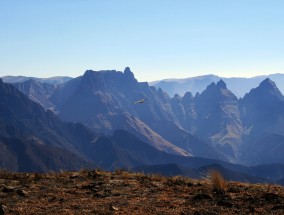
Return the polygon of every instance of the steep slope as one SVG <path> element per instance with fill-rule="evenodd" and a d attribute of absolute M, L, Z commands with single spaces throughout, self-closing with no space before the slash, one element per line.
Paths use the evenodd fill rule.
<path fill-rule="evenodd" d="M 188 157 L 184 156 L 179 156 L 175 155 L 159 150 L 154 147 L 147 144 L 138 138 L 134 135 L 124 130 L 116 130 L 113 135 L 108 137 L 104 136 L 97 139 L 93 142 L 94 146 L 94 154 L 93 158 L 96 163 L 101 167 L 105 169 L 113 170 L 117 168 L 132 168 L 139 165 L 148 165 L 164 163 L 165 164 L 172 162 L 180 162 L 178 163 L 186 162 Z M 207 162 L 206 158 L 203 160 L 201 161 Z M 190 163 L 188 160 L 188 166 Z"/>
<path fill-rule="evenodd" d="M 42 83 L 38 81 L 33 79 L 31 79 L 21 82 L 13 83 L 12 85 L 18 89 L 20 91 L 26 95 L 32 100 L 38 103 L 47 110 L 48 109 L 54 110 L 54 104 L 51 104 L 53 103 L 49 101 L 50 98 L 53 94 L 56 88 L 56 85 L 46 83 Z"/>
<path fill-rule="evenodd" d="M 83 123 L 93 130 L 99 132 L 109 134 L 118 129 L 124 129 L 130 131 L 140 138 L 158 149 L 163 151 L 187 156 L 189 153 L 179 148 L 163 138 L 150 127 L 157 121 L 166 119 L 170 121 L 178 121 L 172 112 L 169 97 L 161 91 L 151 87 L 146 83 L 140 83 L 135 79 L 133 74 L 128 67 L 124 72 L 110 71 L 86 71 L 84 75 L 77 80 L 76 88 L 63 104 L 59 106 L 57 110 L 60 116 L 63 120 Z M 148 98 L 143 104 L 134 104 L 133 102 L 143 98 Z"/>
<path fill-rule="evenodd" d="M 77 124 L 70 124 L 61 122 L 50 110 L 46 112 L 40 105 L 30 100 L 11 85 L 3 83 L 0 79 L 0 96 L 1 100 L 0 107 L 0 122 L 1 156 L 0 158 L 2 167 L 9 167 L 13 170 L 24 171 L 37 171 L 58 170 L 59 168 L 70 169 L 78 169 L 90 166 L 91 162 L 81 152 L 87 151 L 91 146 L 91 142 L 95 136 L 86 129 L 83 125 Z"/>
<path fill-rule="evenodd" d="M 85 121 L 91 115 L 95 116 L 99 114 L 110 115 L 119 114 L 126 111 L 149 125 L 154 121 L 162 119 L 175 120 L 175 115 L 171 112 L 170 105 L 167 103 L 171 100 L 161 91 L 158 91 L 154 88 L 149 87 L 148 83 L 140 83 L 135 79 L 133 74 L 128 67 L 124 72 L 112 71 L 100 71 L 96 72 L 90 70 L 85 72 L 77 88 L 65 103 L 59 111 L 62 118 L 67 119 Z M 136 105 L 132 103 L 142 98 L 147 98 L 147 102 L 143 103 L 143 105 Z"/>
<path fill-rule="evenodd" d="M 182 149 L 183 149 L 188 152 L 193 156 L 198 157 L 210 158 L 215 159 L 224 160 L 225 158 L 215 151 L 214 147 L 211 145 L 199 139 L 191 134 L 187 131 L 175 124 L 171 122 L 167 121 L 160 121 L 156 123 L 156 125 L 152 128 L 167 140 Z"/>
<path fill-rule="evenodd" d="M 253 89 L 248 93 L 244 97 L 240 102 L 243 124 L 245 129 L 244 142 L 242 149 L 243 153 L 243 160 L 249 164 L 275 163 L 276 162 L 284 163 L 283 155 L 284 151 L 283 143 L 284 131 L 284 98 L 274 82 L 269 79 L 265 79 L 258 87 Z"/>
<path fill-rule="evenodd" d="M 170 154 L 159 150 L 147 144 L 132 134 L 127 131 L 123 130 L 116 130 L 113 135 L 109 136 L 102 136 L 93 141 L 94 147 L 93 154 L 94 152 L 94 161 L 101 167 L 105 169 L 115 169 L 119 167 L 129 168 L 133 168 L 140 165 L 149 165 L 164 164 L 175 163 L 183 166 L 196 168 L 217 162 L 218 163 L 225 163 L 217 160 L 181 156 Z"/>
<path fill-rule="evenodd" d="M 77 88 L 80 82 L 81 78 L 80 76 L 75 79 L 68 79 L 61 83 L 46 82 L 39 78 L 24 79 L 18 82 L 12 82 L 10 83 L 20 91 L 29 97 L 33 101 L 38 103 L 46 109 L 49 109 L 56 113 L 56 109 L 60 109 L 65 102 L 74 92 Z"/>
<path fill-rule="evenodd" d="M 241 106 L 242 119 L 244 123 L 247 132 L 252 138 L 261 134 L 270 133 L 276 133 L 283 134 L 284 122 L 284 110 L 283 112 L 284 104 L 284 97 L 278 89 L 275 83 L 269 79 L 265 79 L 258 87 L 253 89 L 248 93 L 244 97 L 240 102 Z"/>
<path fill-rule="evenodd" d="M 57 86 L 54 92 L 49 98 L 49 102 L 51 102 L 55 108 L 54 112 L 55 111 L 56 112 L 61 109 L 63 104 L 71 97 L 78 87 L 81 81 L 82 77 L 83 76 L 79 76 L 79 77 L 73 79 L 69 81 L 62 84 L 57 85 Z"/>
<path fill-rule="evenodd" d="M 196 127 L 199 129 L 195 132 L 199 137 L 204 137 L 211 140 L 212 143 L 225 145 L 227 144 L 231 145 L 235 145 L 240 143 L 240 138 L 242 131 L 242 123 L 240 117 L 238 101 L 237 97 L 229 90 L 228 90 L 224 81 L 220 80 L 217 84 L 213 83 L 208 86 L 206 90 L 199 95 L 195 97 L 195 106 L 197 114 Z"/>
<path fill-rule="evenodd" d="M 30 137 L 30 138 L 25 137 L 17 138 L 6 138 L 0 137 L 0 169 L 6 169 L 11 171 L 28 172 L 46 172 L 50 171 L 71 170 L 79 170 L 82 168 L 86 168 L 88 169 L 97 167 L 93 163 L 82 158 L 82 157 L 63 148 L 49 145 L 45 145 L 40 139 Z"/>
<path fill-rule="evenodd" d="M 177 93 L 171 101 L 172 109 L 178 118 L 183 128 L 191 132 L 192 133 L 196 132 L 196 126 L 197 114 L 195 104 L 195 97 L 193 97 L 192 93 L 188 92 L 182 97 L 178 96 Z"/>
<path fill-rule="evenodd" d="M 242 131 L 243 133 L 242 122 L 240 116 L 238 100 L 236 96 L 229 90 L 228 90 L 224 81 L 220 80 L 217 84 L 211 83 L 200 95 L 198 93 L 194 98 L 191 93 L 187 93 L 181 98 L 177 96 L 172 99 L 172 105 L 179 118 L 182 125 L 185 129 L 202 140 L 211 143 L 211 147 L 213 146 L 217 151 L 221 152 L 226 159 L 236 162 L 239 156 L 238 148 L 242 141 Z"/>
<path fill-rule="evenodd" d="M 253 140 L 247 142 L 242 148 L 242 160 L 246 162 L 247 164 L 252 165 L 269 164 L 280 163 L 284 164 L 284 159 L 283 155 L 284 151 L 284 136 L 282 135 L 272 133 L 257 138 Z"/>
<path fill-rule="evenodd" d="M 196 125 L 197 129 L 194 134 L 201 138 L 206 138 L 203 140 L 209 141 L 219 149 L 229 160 L 234 161 L 238 160 L 238 148 L 241 143 L 242 133 L 243 132 L 242 123 L 240 117 L 238 101 L 237 97 L 229 90 L 227 88 L 225 83 L 221 79 L 217 84 L 213 84 L 209 85 L 205 91 L 195 98 L 195 103 L 197 115 Z"/>

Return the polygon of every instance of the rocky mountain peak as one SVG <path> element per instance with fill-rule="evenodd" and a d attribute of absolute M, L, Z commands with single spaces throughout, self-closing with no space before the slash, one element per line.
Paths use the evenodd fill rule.
<path fill-rule="evenodd" d="M 133 78 L 134 78 L 134 74 L 133 73 L 130 69 L 129 67 L 126 67 L 124 71 L 124 74 Z"/>
<path fill-rule="evenodd" d="M 221 78 L 216 85 L 213 81 L 210 85 L 207 86 L 206 90 L 201 93 L 200 96 L 196 97 L 198 96 L 194 97 L 198 99 L 202 98 L 208 101 L 210 100 L 211 102 L 215 101 L 228 100 L 232 100 L 236 101 L 238 100 L 236 96 L 228 89 L 227 88 L 226 84 Z"/>
<path fill-rule="evenodd" d="M 274 83 L 271 79 L 267 78 L 263 80 L 260 84 L 260 86 L 272 86 L 276 87 L 275 81 Z"/>
<path fill-rule="evenodd" d="M 267 78 L 261 82 L 258 87 L 253 89 L 248 93 L 244 96 L 244 100 L 250 99 L 253 98 L 264 101 L 273 99 L 280 100 L 284 100 L 284 98 L 282 94 L 273 81 L 268 78 Z"/>
<path fill-rule="evenodd" d="M 212 89 L 215 89 L 216 87 L 216 86 L 215 82 L 212 82 L 212 83 L 208 85 L 205 91 Z"/>
<path fill-rule="evenodd" d="M 178 94 L 175 94 L 173 98 L 173 100 L 180 101 L 181 101 L 182 97 Z"/>
<path fill-rule="evenodd" d="M 216 86 L 221 89 L 227 89 L 226 83 L 221 79 L 217 82 Z"/>
<path fill-rule="evenodd" d="M 124 71 L 124 72 L 113 70 L 104 70 L 98 71 L 88 70 L 84 73 L 83 78 L 84 82 L 88 82 L 95 83 L 96 86 L 99 86 L 103 84 L 101 83 L 105 83 L 102 85 L 112 85 L 118 82 L 123 82 L 127 85 L 131 84 L 135 83 L 134 84 L 138 83 L 138 82 L 135 78 L 129 67 L 126 67 Z"/>
<path fill-rule="evenodd" d="M 191 92 L 186 92 L 183 97 L 183 101 L 186 103 L 188 103 L 192 102 L 194 98 Z"/>
<path fill-rule="evenodd" d="M 226 83 L 221 79 L 217 82 L 218 83 L 213 82 L 209 85 L 207 86 L 206 90 L 213 90 L 211 89 L 216 90 L 223 89 L 227 89 Z"/>
<path fill-rule="evenodd" d="M 283 97 L 282 93 L 280 92 L 275 83 L 276 82 L 274 82 L 268 78 L 265 79 L 265 80 L 260 83 L 259 88 L 263 88 L 264 89 L 269 90 L 269 92 L 277 96 L 282 97 Z"/>

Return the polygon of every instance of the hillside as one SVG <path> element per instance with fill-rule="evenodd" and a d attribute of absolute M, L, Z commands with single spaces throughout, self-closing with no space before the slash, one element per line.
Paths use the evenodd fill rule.
<path fill-rule="evenodd" d="M 269 185 L 247 184 L 235 182 L 225 182 L 220 176 L 217 181 L 212 177 L 205 180 L 195 180 L 183 177 L 163 177 L 156 175 L 145 175 L 141 173 L 130 173 L 120 170 L 111 173 L 97 170 L 90 171 L 68 172 L 43 174 L 33 173 L 11 173 L 4 171 L 0 171 L 0 214 L 97 214 L 213 214 L 284 214 L 284 188 L 280 186 Z"/>

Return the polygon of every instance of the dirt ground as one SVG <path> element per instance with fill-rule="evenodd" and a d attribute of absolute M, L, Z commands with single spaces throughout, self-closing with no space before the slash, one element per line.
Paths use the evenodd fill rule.
<path fill-rule="evenodd" d="M 6 171 L 0 171 L 0 215 L 5 214 L 34 214 L 38 215 L 43 214 L 113 214 L 185 214 L 231 214 L 284 214 L 284 188 L 280 186 L 264 184 L 249 184 L 234 182 L 226 182 L 217 190 L 212 180 L 195 180 L 180 176 L 172 177 L 164 177 L 156 175 L 147 175 L 140 173 L 129 173 L 122 170 L 118 170 L 112 173 L 97 170 L 89 171 L 83 170 L 79 172 L 70 172 L 39 174 L 40 173 L 10 173 Z"/>

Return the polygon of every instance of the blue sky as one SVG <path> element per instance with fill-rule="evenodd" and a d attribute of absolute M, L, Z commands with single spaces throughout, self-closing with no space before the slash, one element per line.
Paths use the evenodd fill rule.
<path fill-rule="evenodd" d="M 122 71 L 128 65 L 139 81 L 150 81 L 168 78 L 182 78 L 208 74 L 214 74 L 227 77 L 237 76 L 246 77 L 276 73 L 284 73 L 284 0 L 278 0 L 23 0 L 0 0 L 0 76 L 9 75 L 18 75 L 42 77 L 48 77 L 61 75 L 74 77 L 82 75 L 86 69 L 100 70 L 113 69 Z"/>

